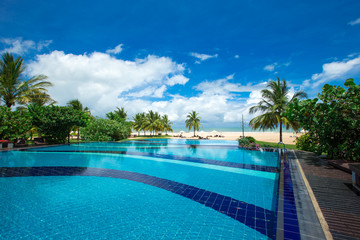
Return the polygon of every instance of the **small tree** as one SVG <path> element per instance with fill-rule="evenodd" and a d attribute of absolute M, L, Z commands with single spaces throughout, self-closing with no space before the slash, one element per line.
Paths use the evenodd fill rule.
<path fill-rule="evenodd" d="M 353 79 L 347 79 L 345 82 L 345 89 L 339 86 L 333 86 L 326 84 L 322 89 L 322 93 L 319 94 L 317 98 L 301 101 L 295 101 L 290 105 L 286 112 L 286 116 L 291 120 L 299 122 L 301 127 L 307 131 L 308 137 L 301 139 L 302 143 L 297 144 L 318 152 L 319 154 L 324 152 L 328 154 L 332 157 L 336 157 L 350 160 L 360 161 L 360 85 L 356 85 Z"/>
<path fill-rule="evenodd" d="M 29 113 L 24 111 L 13 111 L 12 112 L 10 108 L 4 106 L 0 106 L 0 139 L 5 139 L 12 140 L 20 138 L 26 138 L 27 133 L 29 132 L 32 126 L 31 117 Z"/>
<path fill-rule="evenodd" d="M 49 143 L 65 143 L 66 139 L 69 135 L 71 130 L 74 126 L 86 126 L 89 116 L 83 112 L 74 109 L 70 107 L 50 106 L 46 106 L 30 105 L 28 108 L 32 118 L 32 122 L 44 136 Z"/>
<path fill-rule="evenodd" d="M 127 138 L 130 134 L 131 130 L 129 124 L 124 121 L 122 122 L 117 121 L 108 119 L 92 119 L 87 126 L 81 129 L 81 136 L 83 140 L 90 141 L 116 141 Z"/>

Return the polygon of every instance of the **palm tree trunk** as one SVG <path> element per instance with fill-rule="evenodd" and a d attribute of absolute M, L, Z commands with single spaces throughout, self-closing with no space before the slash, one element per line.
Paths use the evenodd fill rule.
<path fill-rule="evenodd" d="M 79 142 L 80 138 L 80 127 L 76 130 L 78 130 L 77 133 L 77 139 Z"/>
<path fill-rule="evenodd" d="M 195 136 L 195 126 L 194 128 L 194 138 Z"/>
<path fill-rule="evenodd" d="M 282 142 L 282 122 L 280 119 L 280 142 Z"/>

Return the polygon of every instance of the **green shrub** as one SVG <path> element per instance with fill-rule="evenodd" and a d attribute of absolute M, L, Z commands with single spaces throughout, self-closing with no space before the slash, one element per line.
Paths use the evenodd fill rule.
<path fill-rule="evenodd" d="M 65 143 L 68 136 L 69 136 L 71 129 L 75 126 L 86 126 L 89 116 L 85 113 L 74 109 L 70 107 L 52 106 L 48 106 L 30 105 L 28 108 L 29 112 L 31 113 L 33 125 L 37 128 L 48 143 Z"/>
<path fill-rule="evenodd" d="M 130 127 L 130 123 L 123 121 L 118 121 L 107 119 L 92 119 L 87 126 L 81 129 L 81 138 L 86 141 L 116 141 L 127 138 L 131 134 Z"/>
<path fill-rule="evenodd" d="M 242 147 L 250 147 L 256 143 L 254 138 L 249 136 L 244 136 L 246 137 L 240 137 L 238 140 L 239 146 Z"/>
<path fill-rule="evenodd" d="M 14 140 L 15 139 L 22 138 L 26 138 L 26 134 L 28 133 L 32 126 L 31 119 L 31 117 L 29 113 L 24 111 L 13 111 L 12 112 L 10 108 L 4 106 L 0 106 L 0 139 Z"/>
<path fill-rule="evenodd" d="M 316 144 L 311 138 L 308 134 L 303 134 L 305 135 L 302 135 L 296 139 L 296 144 L 295 144 L 297 149 L 307 151 L 313 152 L 317 152 L 318 150 Z"/>
<path fill-rule="evenodd" d="M 353 79 L 348 79 L 344 82 L 345 88 L 338 86 L 324 85 L 321 92 L 317 98 L 300 101 L 296 100 L 290 104 L 285 114 L 290 121 L 298 122 L 303 129 L 307 131 L 308 137 L 303 137 L 299 143 L 302 147 L 307 148 L 318 153 L 326 153 L 332 158 L 336 158 L 355 161 L 360 161 L 360 85 L 356 85 Z"/>

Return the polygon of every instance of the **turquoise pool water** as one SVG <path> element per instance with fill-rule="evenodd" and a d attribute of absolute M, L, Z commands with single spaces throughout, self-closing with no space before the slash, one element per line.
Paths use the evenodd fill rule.
<path fill-rule="evenodd" d="M 278 153 L 259 152 L 237 149 L 236 143 L 217 141 L 188 142 L 183 140 L 169 141 L 156 140 L 140 142 L 75 144 L 31 149 L 24 151 L 0 152 L 0 198 L 3 202 L 0 206 L 0 220 L 3 224 L 0 230 L 0 239 L 36 238 L 89 239 L 272 239 L 274 232 L 278 184 Z"/>

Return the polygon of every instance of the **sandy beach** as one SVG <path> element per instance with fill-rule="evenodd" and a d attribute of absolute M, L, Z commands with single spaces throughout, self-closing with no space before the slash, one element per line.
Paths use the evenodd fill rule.
<path fill-rule="evenodd" d="M 203 132 L 199 131 L 201 132 L 196 132 L 196 135 L 198 135 L 202 137 L 211 136 L 209 139 L 237 140 L 241 135 L 242 137 L 242 132 L 218 132 L 214 134 L 213 132 Z M 244 135 L 247 136 L 251 136 L 255 138 L 256 140 L 261 141 L 271 142 L 278 143 L 279 141 L 279 133 L 277 132 L 245 132 Z M 283 142 L 286 144 L 295 144 L 295 138 L 301 136 L 302 133 L 297 133 L 283 132 Z M 186 138 L 193 138 L 194 133 L 192 132 L 181 132 L 182 136 Z M 169 133 L 169 135 L 176 137 L 180 136 L 180 132 L 176 132 L 172 133 Z M 215 137 L 215 135 L 220 135 L 224 137 Z"/>

